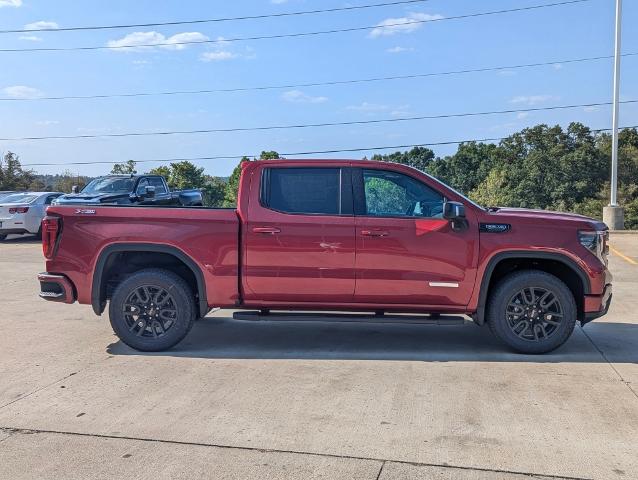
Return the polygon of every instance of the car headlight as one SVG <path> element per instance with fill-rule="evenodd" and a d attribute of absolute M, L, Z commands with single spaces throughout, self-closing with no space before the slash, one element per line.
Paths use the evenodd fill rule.
<path fill-rule="evenodd" d="M 606 230 L 586 230 L 578 232 L 578 237 L 580 244 L 589 250 L 607 266 L 607 257 L 609 249 L 608 242 L 609 232 Z"/>

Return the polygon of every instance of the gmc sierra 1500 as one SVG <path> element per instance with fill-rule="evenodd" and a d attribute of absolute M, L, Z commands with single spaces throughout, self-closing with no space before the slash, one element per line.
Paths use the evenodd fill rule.
<path fill-rule="evenodd" d="M 508 208 L 482 208 L 429 175 L 403 165 L 373 161 L 343 160 L 277 160 L 246 162 L 242 171 L 237 209 L 222 209 L 139 206 L 50 206 L 43 224 L 43 244 L 47 273 L 40 274 L 41 298 L 58 302 L 91 304 L 99 316 L 109 303 L 110 322 L 120 339 L 135 349 L 152 351 L 170 348 L 185 338 L 195 319 L 204 316 L 213 306 L 240 309 L 371 311 L 470 315 L 478 325 L 487 324 L 497 337 L 518 352 L 541 353 L 555 349 L 569 338 L 577 320 L 583 324 L 606 313 L 611 300 L 611 276 L 607 268 L 607 227 L 602 223 L 579 215 Z"/>

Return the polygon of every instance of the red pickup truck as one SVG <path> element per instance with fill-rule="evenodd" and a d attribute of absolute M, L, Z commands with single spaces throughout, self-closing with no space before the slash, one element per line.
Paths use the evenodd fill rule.
<path fill-rule="evenodd" d="M 479 325 L 487 324 L 496 336 L 515 351 L 540 354 L 555 349 L 568 339 L 578 319 L 582 325 L 606 313 L 612 298 L 611 276 L 607 268 L 608 231 L 605 224 L 579 215 L 508 208 L 483 208 L 429 175 L 401 164 L 354 160 L 275 160 L 243 163 L 237 209 L 216 209 L 189 207 L 70 205 L 49 207 L 43 223 L 43 246 L 47 272 L 39 275 L 42 298 L 56 302 L 91 304 L 96 314 L 102 314 L 108 302 L 111 325 L 122 341 L 137 350 L 154 351 L 170 348 L 186 337 L 194 322 L 215 307 L 266 310 L 315 310 L 469 315 Z"/>

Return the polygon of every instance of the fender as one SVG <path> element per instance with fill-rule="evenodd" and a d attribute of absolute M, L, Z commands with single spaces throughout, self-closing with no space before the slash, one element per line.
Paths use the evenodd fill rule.
<path fill-rule="evenodd" d="M 512 258 L 524 258 L 531 259 L 552 260 L 562 263 L 572 270 L 580 278 L 582 285 L 584 294 L 591 294 L 591 284 L 588 276 L 582 268 L 573 260 L 564 254 L 549 252 L 521 250 L 522 251 L 513 250 L 498 253 L 490 258 L 484 270 L 480 285 L 480 290 L 476 313 L 474 317 L 477 324 L 482 325 L 485 323 L 485 307 L 487 299 L 489 284 L 494 270 L 500 261 Z"/>
<path fill-rule="evenodd" d="M 93 274 L 91 296 L 91 302 L 93 310 L 97 315 L 101 315 L 105 309 L 106 303 L 106 285 L 102 284 L 103 271 L 107 260 L 111 254 L 123 252 L 152 252 L 169 254 L 175 257 L 184 263 L 194 274 L 197 284 L 199 303 L 199 315 L 203 317 L 209 310 L 207 299 L 205 282 L 204 277 L 200 268 L 189 256 L 179 249 L 168 245 L 140 243 L 116 243 L 106 246 L 99 254 L 95 266 Z"/>

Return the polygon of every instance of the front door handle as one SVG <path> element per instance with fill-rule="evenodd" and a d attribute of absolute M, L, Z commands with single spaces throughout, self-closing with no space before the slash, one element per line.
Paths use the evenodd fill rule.
<path fill-rule="evenodd" d="M 254 227 L 252 230 L 254 233 L 267 234 L 273 235 L 281 232 L 280 228 L 274 227 Z"/>
<path fill-rule="evenodd" d="M 389 231 L 375 230 L 362 230 L 360 234 L 364 236 L 375 237 L 385 237 L 389 235 Z"/>

